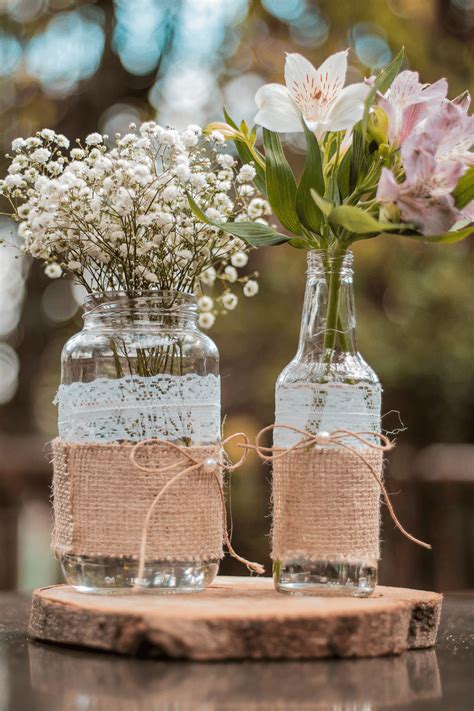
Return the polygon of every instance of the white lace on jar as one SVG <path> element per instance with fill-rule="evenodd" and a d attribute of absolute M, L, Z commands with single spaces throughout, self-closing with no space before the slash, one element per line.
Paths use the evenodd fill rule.
<path fill-rule="evenodd" d="M 58 405 L 58 419 L 59 435 L 65 442 L 93 442 L 136 441 L 156 437 L 171 441 L 189 438 L 196 444 L 218 441 L 220 434 L 220 377 L 212 374 L 204 376 L 189 374 L 181 376 L 163 374 L 145 377 L 135 375 L 117 379 L 99 378 L 90 383 L 78 382 L 67 385 L 60 385 L 54 403 Z"/>

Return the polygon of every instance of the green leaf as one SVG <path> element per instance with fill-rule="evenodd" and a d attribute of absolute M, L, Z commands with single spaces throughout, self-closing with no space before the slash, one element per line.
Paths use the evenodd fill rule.
<path fill-rule="evenodd" d="M 289 240 L 288 244 L 293 247 L 299 249 L 308 249 L 309 245 L 307 241 L 301 238 L 293 238 Z"/>
<path fill-rule="evenodd" d="M 474 198 L 474 166 L 471 166 L 459 180 L 452 194 L 455 200 L 456 207 L 461 210 L 468 205 Z"/>
<path fill-rule="evenodd" d="M 273 246 L 285 243 L 289 241 L 289 237 L 281 233 L 269 226 L 254 222 L 228 222 L 226 223 L 214 223 L 214 226 L 227 233 L 240 238 L 251 245 L 256 247 L 269 246 Z"/>
<path fill-rule="evenodd" d="M 302 175 L 296 194 L 296 212 L 301 222 L 307 229 L 317 233 L 320 229 L 321 217 L 321 213 L 319 209 L 311 198 L 311 189 L 316 190 L 319 194 L 324 194 L 325 187 L 322 166 L 320 149 L 315 135 L 309 130 L 304 122 L 303 123 L 307 147 L 307 152 Z"/>
<path fill-rule="evenodd" d="M 310 192 L 312 198 L 322 213 L 326 216 L 328 216 L 334 208 L 334 204 L 320 196 L 314 189 L 311 189 Z"/>
<path fill-rule="evenodd" d="M 267 196 L 274 213 L 284 227 L 294 234 L 301 235 L 301 226 L 295 209 L 297 188 L 293 173 L 283 151 L 279 135 L 264 128 L 263 133 L 265 152 Z"/>
<path fill-rule="evenodd" d="M 331 211 L 328 217 L 329 223 L 333 226 L 339 226 L 352 233 L 357 234 L 361 234 L 380 233 L 386 231 L 398 230 L 402 229 L 406 225 L 387 223 L 381 223 L 364 210 L 354 206 L 345 205 L 336 207 Z"/>
<path fill-rule="evenodd" d="M 358 183 L 362 181 L 368 171 L 370 164 L 369 147 L 364 137 L 360 123 L 353 128 L 351 160 L 350 161 L 349 186 L 349 192 L 353 192 Z"/>
<path fill-rule="evenodd" d="M 333 170 L 330 175 L 328 180 L 325 194 L 324 198 L 335 205 L 340 205 L 341 201 L 339 189 L 337 181 L 337 171 Z"/>
<path fill-rule="evenodd" d="M 224 105 L 223 110 L 223 114 L 226 121 L 230 126 L 236 130 L 239 130 L 237 125 L 232 119 L 227 111 L 226 107 Z"/>
<path fill-rule="evenodd" d="M 237 237 L 256 247 L 276 245 L 288 242 L 289 237 L 278 232 L 269 226 L 260 223 L 248 222 L 234 222 L 220 223 L 210 219 L 201 209 L 197 204 L 191 195 L 187 192 L 188 201 L 191 209 L 198 219 L 205 223 L 217 228 L 222 231 Z"/>
<path fill-rule="evenodd" d="M 474 223 L 469 226 L 455 231 L 452 231 L 437 235 L 422 235 L 414 232 L 401 234 L 400 236 L 428 243 L 439 243 L 449 244 L 458 242 L 474 234 Z"/>
<path fill-rule="evenodd" d="M 370 109 L 376 97 L 377 92 L 384 93 L 389 89 L 393 81 L 399 72 L 404 58 L 404 49 L 403 46 L 396 56 L 379 74 L 374 81 L 368 94 L 365 101 L 364 111 L 361 123 L 362 133 L 365 138 L 367 132 L 368 120 Z"/>
<path fill-rule="evenodd" d="M 240 124 L 240 129 L 241 133 L 245 136 L 248 136 L 249 130 L 249 128 L 245 120 L 242 120 Z"/>
<path fill-rule="evenodd" d="M 350 189 L 350 171 L 352 151 L 352 147 L 346 151 L 343 157 L 338 169 L 337 174 L 337 183 L 342 200 L 349 195 Z"/>

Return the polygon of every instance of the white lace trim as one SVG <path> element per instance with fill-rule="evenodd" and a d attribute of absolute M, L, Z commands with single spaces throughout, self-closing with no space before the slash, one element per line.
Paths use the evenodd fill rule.
<path fill-rule="evenodd" d="M 381 424 L 381 389 L 380 385 L 360 384 L 355 385 L 336 383 L 327 384 L 298 384 L 282 385 L 277 388 L 275 423 L 294 426 L 315 434 L 319 431 L 333 432 L 338 429 L 346 429 L 354 431 L 371 431 L 380 432 Z M 274 446 L 287 448 L 297 443 L 302 437 L 296 433 L 282 429 L 275 429 L 274 434 Z M 347 442 L 354 446 L 364 446 L 353 438 Z"/>
<path fill-rule="evenodd" d="M 134 441 L 156 437 L 171 441 L 189 437 L 195 445 L 217 442 L 220 436 L 221 413 L 220 402 L 220 377 L 213 375 L 201 376 L 189 374 L 184 376 L 172 375 L 160 375 L 145 377 L 135 375 L 117 379 L 100 378 L 90 383 L 77 382 L 69 385 L 60 385 L 54 402 L 59 408 L 58 416 L 59 436 L 66 442 L 111 442 L 119 440 Z"/>

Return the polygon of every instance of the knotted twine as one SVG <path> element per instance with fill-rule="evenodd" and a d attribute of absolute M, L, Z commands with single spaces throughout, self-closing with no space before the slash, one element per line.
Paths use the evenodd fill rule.
<path fill-rule="evenodd" d="M 135 443 L 90 444 L 66 443 L 58 438 L 52 442 L 54 471 L 53 489 L 54 524 L 52 546 L 57 557 L 66 554 L 107 557 L 129 557 L 138 559 L 138 584 L 143 580 L 146 560 L 187 561 L 204 562 L 223 557 L 222 543 L 224 539 L 230 554 L 256 573 L 264 572 L 262 566 L 239 556 L 232 547 L 227 528 L 227 515 L 222 470 L 232 471 L 242 464 L 247 454 L 248 437 L 240 432 L 227 438 L 219 445 L 203 447 L 184 447 L 159 439 L 148 439 Z M 244 438 L 243 455 L 234 465 L 227 460 L 223 446 L 238 436 Z"/>
<path fill-rule="evenodd" d="M 264 428 L 257 435 L 254 449 L 262 460 L 273 464 L 273 505 L 272 558 L 284 563 L 302 557 L 312 560 L 340 560 L 350 562 L 369 562 L 380 558 L 380 495 L 381 493 L 396 527 L 412 542 L 429 549 L 430 545 L 412 536 L 402 525 L 397 517 L 382 478 L 383 454 L 393 448 L 393 443 L 382 433 L 367 431 L 358 432 L 342 429 L 314 434 L 292 426 L 275 424 Z M 264 434 L 279 428 L 302 434 L 301 440 L 288 448 L 262 446 L 261 441 Z M 363 445 L 363 449 L 350 444 L 347 439 L 355 439 Z"/>

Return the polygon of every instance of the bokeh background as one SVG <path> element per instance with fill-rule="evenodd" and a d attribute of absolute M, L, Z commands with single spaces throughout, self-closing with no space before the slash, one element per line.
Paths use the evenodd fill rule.
<path fill-rule="evenodd" d="M 253 120 L 255 90 L 266 81 L 282 82 L 285 51 L 300 52 L 317 65 L 329 54 L 350 46 L 350 81 L 355 81 L 386 64 L 403 44 L 406 49 L 406 67 L 418 70 L 427 83 L 444 76 L 449 80 L 451 98 L 472 87 L 474 0 L 181 0 L 111 0 L 104 2 L 64 0 L 0 0 L 0 146 L 4 154 L 15 136 L 27 136 L 43 127 L 51 127 L 74 139 L 97 129 L 110 135 L 125 130 L 130 122 L 153 119 L 179 127 L 220 119 L 223 102 L 232 116 Z M 401 519 L 413 533 L 434 543 L 432 554 L 405 542 L 386 516 L 381 582 L 446 590 L 474 585 L 474 456 L 471 405 L 474 379 L 472 329 L 472 245 L 428 246 L 393 237 L 359 243 L 355 250 L 356 292 L 359 348 L 383 382 L 387 431 L 405 424 L 388 471 L 388 483 Z M 50 512 L 49 501 L 50 469 L 43 451 L 44 442 L 56 434 L 55 409 L 51 403 L 60 378 L 60 351 L 66 339 L 81 327 L 80 294 L 67 280 L 48 281 L 40 267 L 6 246 L 0 249 L 0 587 L 27 590 L 59 580 L 57 565 L 49 554 Z M 305 277 L 305 254 L 287 246 L 254 252 L 250 268 L 260 271 L 260 295 L 242 302 L 234 315 L 218 320 L 212 334 L 220 349 L 226 432 L 243 429 L 251 435 L 272 421 L 274 380 L 296 350 Z M 232 480 L 234 544 L 244 556 L 268 563 L 269 471 L 252 458 Z M 289 136 L 288 151 L 296 170 L 302 162 L 299 147 Z M 11 237 L 12 224 L 0 217 L 0 236 Z M 227 559 L 221 570 L 226 573 L 245 573 Z"/>

